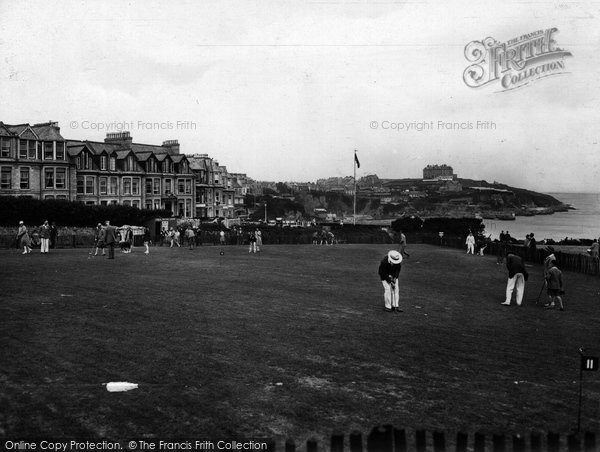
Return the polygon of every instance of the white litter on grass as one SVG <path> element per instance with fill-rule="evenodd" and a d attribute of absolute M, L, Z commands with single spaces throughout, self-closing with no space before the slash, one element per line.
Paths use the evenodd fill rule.
<path fill-rule="evenodd" d="M 61 297 L 73 297 L 73 295 L 71 294 L 60 294 Z"/>
<path fill-rule="evenodd" d="M 112 392 L 122 392 L 131 390 L 136 389 L 138 388 L 138 384 L 131 383 L 127 382 L 110 382 L 105 384 L 106 386 L 107 391 Z"/>
<path fill-rule="evenodd" d="M 278 382 L 274 384 L 277 386 L 283 386 L 283 383 L 282 382 Z"/>
<path fill-rule="evenodd" d="M 422 306 L 415 305 L 415 308 L 418 309 L 422 309 Z"/>

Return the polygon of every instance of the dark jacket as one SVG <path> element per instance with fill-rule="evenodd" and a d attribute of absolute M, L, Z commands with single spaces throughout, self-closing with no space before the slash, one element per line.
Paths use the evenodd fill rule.
<path fill-rule="evenodd" d="M 515 277 L 513 276 L 518 273 L 522 273 L 525 279 L 528 280 L 528 274 L 523 264 L 522 260 L 519 256 L 512 254 L 508 254 L 506 264 L 509 274 L 509 278 Z"/>
<path fill-rule="evenodd" d="M 387 254 L 381 261 L 379 266 L 378 273 L 382 281 L 391 282 L 390 276 L 395 279 L 397 279 L 401 270 L 401 264 L 390 264 L 388 260 Z"/>
<path fill-rule="evenodd" d="M 116 231 L 115 227 L 111 226 L 107 226 L 105 229 L 104 236 L 104 243 L 107 244 L 111 244 L 116 242 Z"/>

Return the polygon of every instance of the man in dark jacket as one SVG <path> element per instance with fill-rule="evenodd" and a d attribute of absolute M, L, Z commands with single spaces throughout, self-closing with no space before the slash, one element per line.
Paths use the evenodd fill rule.
<path fill-rule="evenodd" d="M 506 259 L 506 265 L 509 273 L 508 276 L 509 277 L 506 289 L 506 298 L 502 305 L 510 305 L 514 289 L 516 288 L 516 305 L 521 306 L 525 287 L 525 282 L 528 278 L 528 274 L 520 257 L 509 252 Z"/>
<path fill-rule="evenodd" d="M 108 253 L 108 259 L 114 259 L 114 248 L 116 240 L 116 229 L 110 225 L 110 221 L 107 220 L 105 223 L 106 227 L 104 233 L 104 243 L 106 247 L 108 247 L 109 252 Z"/>
<path fill-rule="evenodd" d="M 398 283 L 398 279 L 401 268 L 402 256 L 400 252 L 392 249 L 381 261 L 379 267 L 378 272 L 384 288 L 384 294 L 385 310 L 389 312 L 402 312 L 398 307 L 399 292 Z"/>

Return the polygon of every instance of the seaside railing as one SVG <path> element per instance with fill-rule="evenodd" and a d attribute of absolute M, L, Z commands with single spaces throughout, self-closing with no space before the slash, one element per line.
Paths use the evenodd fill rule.
<path fill-rule="evenodd" d="M 557 264 L 560 269 L 593 275 L 600 275 L 600 266 L 599 261 L 586 254 L 580 253 L 579 254 L 556 251 L 553 252 L 557 259 Z M 525 261 L 541 265 L 548 254 L 547 246 L 542 245 L 533 251 L 520 244 L 507 244 L 505 253 L 512 253 L 519 256 Z M 437 236 L 423 236 L 418 239 L 423 243 L 460 249 L 466 249 L 465 238 L 453 237 L 444 237 L 441 239 Z M 500 242 L 492 242 L 484 249 L 484 254 L 497 256 L 502 251 Z"/>

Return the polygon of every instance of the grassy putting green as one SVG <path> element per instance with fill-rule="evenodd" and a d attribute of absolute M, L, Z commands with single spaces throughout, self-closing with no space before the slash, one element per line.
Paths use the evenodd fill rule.
<path fill-rule="evenodd" d="M 531 267 L 523 307 L 502 307 L 507 271 L 491 257 L 468 256 L 458 250 L 422 245 L 411 245 L 401 273 L 401 314 L 386 313 L 376 267 L 388 249 L 387 245 L 266 246 L 263 253 L 249 255 L 245 247 L 205 247 L 192 250 L 155 247 L 147 257 L 139 247 L 130 255 L 117 253 L 114 261 L 88 255 L 86 248 L 23 256 L 14 250 L 1 252 L 0 336 L 3 342 L 0 363 L 0 436 L 102 437 L 106 438 L 267 436 L 304 441 L 310 437 L 325 438 L 333 432 L 369 431 L 375 424 L 386 423 L 400 427 L 493 432 L 540 430 L 567 432 L 576 425 L 580 345 L 600 355 L 599 278 L 565 272 L 567 283 L 566 312 L 548 311 L 534 304 L 541 286 L 541 267 Z M 582 428 L 598 430 L 599 373 L 586 373 Z M 108 393 L 101 383 L 127 381 L 140 384 L 139 389 L 124 393 Z"/>

